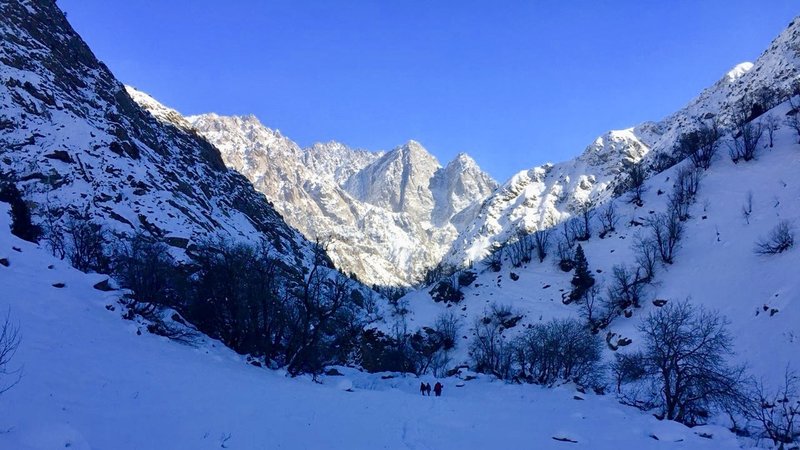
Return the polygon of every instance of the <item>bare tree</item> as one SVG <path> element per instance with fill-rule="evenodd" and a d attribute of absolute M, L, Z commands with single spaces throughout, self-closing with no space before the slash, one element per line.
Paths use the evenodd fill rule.
<path fill-rule="evenodd" d="M 640 301 L 643 285 L 640 275 L 640 268 L 633 269 L 623 264 L 614 266 L 610 285 L 608 289 L 608 295 L 609 303 L 619 310 L 623 310 L 631 306 L 640 307 Z"/>
<path fill-rule="evenodd" d="M 773 149 L 774 139 L 774 133 L 779 129 L 780 125 L 780 120 L 776 114 L 770 113 L 762 120 L 763 124 L 768 136 L 769 142 L 768 146 Z"/>
<path fill-rule="evenodd" d="M 524 264 L 530 262 L 534 246 L 532 236 L 523 230 L 518 230 L 516 236 L 507 244 L 509 259 L 514 267 L 519 267 Z"/>
<path fill-rule="evenodd" d="M 581 304 L 581 314 L 587 322 L 592 332 L 595 333 L 602 329 L 606 328 L 617 314 L 617 312 L 607 300 L 600 295 L 601 289 L 599 284 L 593 284 L 587 291 Z"/>
<path fill-rule="evenodd" d="M 586 199 L 580 206 L 578 210 L 582 221 L 582 225 L 576 233 L 576 239 L 580 241 L 585 241 L 590 239 L 591 235 L 591 220 L 595 214 L 595 202 Z"/>
<path fill-rule="evenodd" d="M 777 448 L 784 449 L 788 445 L 800 443 L 800 376 L 786 368 L 783 385 L 777 390 L 771 391 L 766 388 L 763 382 L 754 383 L 747 396 L 749 400 L 744 403 L 743 411 L 745 416 L 758 424 L 758 431 L 761 436 L 770 439 Z"/>
<path fill-rule="evenodd" d="M 548 227 L 548 229 L 538 230 L 533 234 L 534 245 L 539 262 L 543 262 L 547 255 L 549 250 L 549 242 L 551 231 Z"/>
<path fill-rule="evenodd" d="M 752 120 L 752 108 L 753 102 L 746 96 L 734 105 L 733 120 L 732 140 L 729 144 L 729 153 L 733 162 L 736 163 L 741 160 L 748 161 L 754 159 L 761 138 L 765 129 L 761 122 L 756 122 Z"/>
<path fill-rule="evenodd" d="M 659 213 L 648 220 L 647 224 L 651 231 L 651 236 L 656 245 L 663 263 L 668 264 L 672 264 L 674 259 L 674 252 L 683 234 L 684 226 L 680 219 L 678 212 L 672 209 L 666 213 Z"/>
<path fill-rule="evenodd" d="M 576 218 L 572 218 L 562 222 L 562 230 L 561 235 L 562 241 L 567 247 L 571 249 L 575 244 L 577 236 L 576 232 L 579 232 L 579 222 L 577 222 Z"/>
<path fill-rule="evenodd" d="M 482 318 L 476 318 L 473 328 L 475 336 L 470 344 L 469 351 L 475 370 L 479 372 L 492 374 L 502 379 L 508 379 L 511 372 L 514 354 L 512 345 L 502 334 L 503 328 L 501 323 L 495 315 L 488 314 Z"/>
<path fill-rule="evenodd" d="M 727 328 L 727 321 L 717 313 L 693 306 L 686 301 L 669 304 L 650 314 L 638 327 L 644 338 L 643 357 L 641 361 L 644 371 L 653 383 L 645 402 L 649 408 L 659 408 L 664 418 L 688 424 L 697 424 L 715 408 L 726 408 L 738 400 L 743 369 L 729 366 L 728 359 L 732 354 L 732 338 Z"/>
<path fill-rule="evenodd" d="M 768 255 L 781 253 L 793 247 L 794 243 L 794 228 L 789 220 L 781 220 L 770 232 L 768 237 L 760 239 L 756 244 L 755 253 L 762 255 Z"/>
<path fill-rule="evenodd" d="M 72 215 L 66 220 L 63 230 L 66 237 L 66 255 L 72 266 L 81 271 L 86 272 L 92 271 L 99 272 L 106 272 L 110 262 L 105 250 L 107 235 L 105 228 L 100 224 L 91 221 L 87 214 Z"/>
<path fill-rule="evenodd" d="M 600 235 L 601 239 L 607 234 L 612 231 L 614 231 L 617 224 L 619 220 L 619 216 L 616 209 L 615 202 L 613 201 L 609 201 L 604 208 L 600 209 L 599 216 L 602 228 Z"/>
<path fill-rule="evenodd" d="M 682 135 L 678 140 L 676 152 L 683 157 L 689 157 L 696 168 L 705 169 L 709 168 L 718 150 L 718 144 L 721 134 L 717 120 L 711 120 L 710 123 L 702 122 L 697 130 Z"/>
<path fill-rule="evenodd" d="M 638 236 L 634 242 L 633 247 L 635 254 L 636 262 L 642 274 L 642 281 L 648 283 L 652 281 L 655 275 L 656 264 L 658 257 L 658 246 L 652 237 L 644 237 Z"/>
<path fill-rule="evenodd" d="M 798 138 L 798 142 L 800 142 L 800 100 L 796 100 L 793 96 L 790 101 L 791 110 L 787 114 L 784 123 L 788 126 L 794 130 Z"/>
<path fill-rule="evenodd" d="M 552 384 L 560 380 L 570 381 L 585 385 L 595 383 L 600 374 L 601 344 L 600 339 L 583 325 L 580 321 L 573 319 L 563 319 L 532 325 L 517 341 L 517 357 L 522 378 L 541 384 Z"/>
<path fill-rule="evenodd" d="M 0 328 L 0 394 L 9 390 L 17 384 L 21 378 L 21 373 L 20 369 L 12 370 L 10 364 L 20 344 L 20 337 L 19 328 L 11 322 L 11 315 L 9 310 L 6 315 Z"/>
<path fill-rule="evenodd" d="M 635 163 L 630 166 L 627 173 L 628 177 L 625 186 L 631 194 L 630 202 L 639 206 L 643 206 L 643 195 L 646 191 L 645 183 L 647 175 L 646 169 L 640 164 Z"/>

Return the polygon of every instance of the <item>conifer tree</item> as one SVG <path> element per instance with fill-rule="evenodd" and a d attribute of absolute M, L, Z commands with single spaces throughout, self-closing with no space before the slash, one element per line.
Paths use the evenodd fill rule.
<path fill-rule="evenodd" d="M 595 284 L 594 278 L 589 270 L 587 259 L 581 245 L 579 244 L 576 249 L 574 258 L 575 270 L 574 275 L 572 280 L 573 290 L 570 295 L 570 300 L 574 301 L 583 298 L 588 289 Z"/>

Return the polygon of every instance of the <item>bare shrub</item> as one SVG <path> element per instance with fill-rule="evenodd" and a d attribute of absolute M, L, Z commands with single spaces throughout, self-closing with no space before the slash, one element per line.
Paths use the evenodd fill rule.
<path fill-rule="evenodd" d="M 781 253 L 788 250 L 794 246 L 794 228 L 788 220 L 781 220 L 770 232 L 768 236 L 757 241 L 755 249 L 755 253 L 762 255 L 769 255 Z"/>
<path fill-rule="evenodd" d="M 794 130 L 798 138 L 798 142 L 800 142 L 800 100 L 796 100 L 793 96 L 790 101 L 791 110 L 787 114 L 784 121 L 785 124 Z"/>
<path fill-rule="evenodd" d="M 533 235 L 534 246 L 539 262 L 543 262 L 547 255 L 549 250 L 549 242 L 551 233 L 551 229 L 545 229 L 541 230 L 537 230 Z"/>
<path fill-rule="evenodd" d="M 658 257 L 658 245 L 652 237 L 645 237 L 637 236 L 633 246 L 636 262 L 641 272 L 643 282 L 648 283 L 654 279 L 656 264 Z"/>
<path fill-rule="evenodd" d="M 482 262 L 482 264 L 491 270 L 495 272 L 499 272 L 502 268 L 503 257 L 505 249 L 504 245 L 495 244 L 489 251 L 488 255 Z"/>
<path fill-rule="evenodd" d="M 671 208 L 669 212 L 663 213 L 659 213 L 648 220 L 647 224 L 651 232 L 651 237 L 657 248 L 662 262 L 666 264 L 672 264 L 674 260 L 674 253 L 677 246 L 683 235 L 684 225 L 681 221 L 678 211 Z"/>
<path fill-rule="evenodd" d="M 640 164 L 632 164 L 629 168 L 627 174 L 627 180 L 624 187 L 631 193 L 630 202 L 639 206 L 643 206 L 643 195 L 646 191 L 645 183 L 647 175 L 646 169 Z"/>
<path fill-rule="evenodd" d="M 600 210 L 599 214 L 599 218 L 602 228 L 600 234 L 601 239 L 610 232 L 615 231 L 615 228 L 619 220 L 619 216 L 614 202 L 610 200 L 605 207 Z"/>
<path fill-rule="evenodd" d="M 780 125 L 780 120 L 777 115 L 771 113 L 766 116 L 762 121 L 769 140 L 768 146 L 773 149 L 774 143 L 774 133 L 779 129 Z"/>
<path fill-rule="evenodd" d="M 21 371 L 18 369 L 11 369 L 10 364 L 20 344 L 20 337 L 19 328 L 11 322 L 11 314 L 8 310 L 0 328 L 0 394 L 9 390 L 17 384 L 21 378 Z"/>
<path fill-rule="evenodd" d="M 734 106 L 733 121 L 732 140 L 729 144 L 729 153 L 733 162 L 737 164 L 740 160 L 749 161 L 754 159 L 757 151 L 759 142 L 765 130 L 763 123 L 752 121 L 752 100 L 745 96 Z"/>
<path fill-rule="evenodd" d="M 718 142 L 721 134 L 717 121 L 713 119 L 710 123 L 702 122 L 698 129 L 680 136 L 677 144 L 676 151 L 681 157 L 689 157 L 696 168 L 705 169 L 709 168 L 718 150 Z"/>
<path fill-rule="evenodd" d="M 753 383 L 747 396 L 749 400 L 744 403 L 743 411 L 745 416 L 756 423 L 758 427 L 757 432 L 761 437 L 770 439 L 777 448 L 784 448 L 788 445 L 800 443 L 800 377 L 795 373 L 786 369 L 783 384 L 779 389 L 771 391 L 766 388 L 763 382 Z"/>
<path fill-rule="evenodd" d="M 538 384 L 552 384 L 558 381 L 572 381 L 583 385 L 598 384 L 601 374 L 600 362 L 602 345 L 598 336 L 590 332 L 580 321 L 573 319 L 563 319 L 532 325 L 517 341 L 520 377 Z"/>

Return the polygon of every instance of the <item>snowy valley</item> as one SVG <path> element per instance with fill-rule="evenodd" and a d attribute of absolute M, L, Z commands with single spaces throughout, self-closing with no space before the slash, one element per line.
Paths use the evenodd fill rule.
<path fill-rule="evenodd" d="M 683 108 L 665 119 L 603 134 L 573 160 L 530 168 L 499 185 L 465 153 L 443 165 L 416 140 L 387 151 L 356 150 L 336 141 L 303 147 L 252 116 L 184 115 L 144 93 L 123 84 L 94 56 L 53 0 L 13 0 L 0 6 L 0 449 L 423 448 L 796 448 L 800 440 L 800 252 L 795 241 L 800 219 L 800 19 L 795 19 L 753 63 L 741 63 Z M 444 384 L 443 396 L 421 396 L 419 383 Z"/>

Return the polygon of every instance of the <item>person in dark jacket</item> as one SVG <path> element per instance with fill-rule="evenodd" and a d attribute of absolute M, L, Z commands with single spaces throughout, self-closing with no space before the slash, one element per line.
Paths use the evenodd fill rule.
<path fill-rule="evenodd" d="M 441 395 L 443 387 L 443 386 L 441 383 L 437 382 L 434 387 L 433 389 L 436 397 L 442 396 Z"/>
<path fill-rule="evenodd" d="M 426 385 L 424 382 L 421 382 L 420 387 L 420 391 L 423 396 L 425 395 L 427 390 Z"/>
<path fill-rule="evenodd" d="M 425 386 L 426 392 L 429 397 L 431 395 L 431 391 L 432 389 L 430 384 L 428 383 L 426 383 Z"/>

